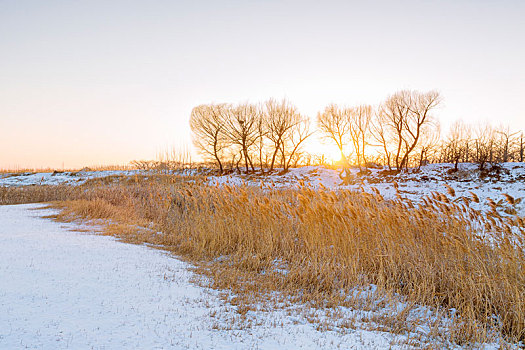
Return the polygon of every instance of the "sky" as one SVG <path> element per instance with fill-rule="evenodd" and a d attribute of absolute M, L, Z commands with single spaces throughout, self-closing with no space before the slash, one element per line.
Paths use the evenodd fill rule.
<path fill-rule="evenodd" d="M 436 114 L 445 130 L 453 120 L 509 125 L 513 130 L 525 128 L 525 0 L 316 1 L 185 1 L 15 0 L 0 0 L 0 168 L 72 168 L 95 165 L 126 164 L 133 159 L 153 159 L 160 151 L 192 143 L 188 121 L 191 110 L 196 105 L 213 102 L 260 102 L 272 97 L 288 99 L 314 121 L 317 113 L 330 103 L 343 105 L 378 104 L 399 89 L 438 90 L 444 99 Z"/>

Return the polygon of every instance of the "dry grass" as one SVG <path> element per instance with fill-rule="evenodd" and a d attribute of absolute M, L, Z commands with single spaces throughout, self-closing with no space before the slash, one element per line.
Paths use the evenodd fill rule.
<path fill-rule="evenodd" d="M 522 217 L 500 217 L 496 210 L 484 215 L 470 208 L 468 198 L 459 204 L 440 194 L 433 194 L 418 205 L 407 200 L 385 201 L 380 195 L 346 191 L 314 190 L 303 184 L 295 189 L 277 190 L 270 187 L 219 187 L 206 185 L 198 179 L 167 176 L 145 178 L 136 176 L 131 178 L 98 179 L 76 188 L 61 187 L 41 189 L 47 196 L 34 189 L 0 189 L 0 203 L 22 202 L 35 194 L 36 201 L 71 199 L 57 204 L 63 209 L 59 219 L 69 220 L 79 217 L 90 219 L 112 219 L 107 231 L 131 242 L 145 242 L 161 246 L 201 263 L 217 287 L 230 289 L 245 297 L 243 308 L 249 307 L 247 301 L 253 296 L 278 291 L 306 302 L 321 303 L 325 306 L 347 304 L 354 289 L 374 283 L 384 295 L 404 295 L 411 305 L 428 305 L 444 312 L 452 308 L 458 310 L 447 338 L 458 344 L 471 344 L 486 340 L 494 332 L 512 342 L 525 340 L 525 225 Z M 406 314 L 390 318 L 391 330 L 405 331 Z"/>
<path fill-rule="evenodd" d="M 78 189 L 68 186 L 50 186 L 44 185 L 40 186 L 36 186 L 13 187 L 4 187 L 0 186 L 0 205 L 34 203 L 54 201 L 74 199 L 79 195 Z"/>

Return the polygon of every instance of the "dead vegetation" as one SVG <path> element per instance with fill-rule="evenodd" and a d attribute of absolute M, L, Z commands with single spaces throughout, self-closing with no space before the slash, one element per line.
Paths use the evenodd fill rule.
<path fill-rule="evenodd" d="M 231 290 L 239 297 L 240 310 L 248 311 L 253 301 L 263 299 L 275 291 L 295 300 L 327 308 L 340 305 L 357 307 L 361 300 L 351 297 L 356 289 L 376 285 L 381 296 L 403 296 L 409 306 L 402 313 L 371 322 L 380 323 L 391 331 L 406 332 L 414 328 L 414 320 L 408 321 L 413 305 L 427 305 L 452 320 L 449 332 L 444 338 L 457 344 L 472 344 L 501 337 L 512 342 L 525 341 L 525 220 L 515 215 L 500 216 L 496 209 L 484 214 L 469 207 L 470 197 L 458 202 L 441 193 L 434 193 L 418 204 L 402 198 L 386 202 L 381 195 L 343 190 L 313 189 L 303 182 L 295 189 L 279 190 L 263 184 L 259 187 L 206 185 L 200 178 L 169 176 L 136 176 L 128 178 L 108 178 L 93 180 L 79 187 L 55 186 L 35 186 L 24 188 L 0 188 L 0 204 L 52 201 L 61 209 L 59 220 L 92 219 L 108 220 L 106 232 L 131 242 L 152 244 L 174 252 L 196 262 L 215 287 Z M 355 320 L 335 320 L 351 327 Z M 506 201 L 512 205 L 513 198 L 509 196 Z M 480 200 L 473 194 L 473 201 Z"/>

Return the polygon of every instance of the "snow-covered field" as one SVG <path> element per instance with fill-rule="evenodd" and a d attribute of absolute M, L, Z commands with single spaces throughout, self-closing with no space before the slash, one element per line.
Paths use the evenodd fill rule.
<path fill-rule="evenodd" d="M 239 185 L 243 183 L 256 186 L 263 184 L 283 188 L 297 186 L 301 180 L 314 187 L 322 186 L 332 189 L 339 189 L 362 190 L 372 193 L 374 187 L 387 199 L 395 199 L 398 195 L 403 198 L 407 198 L 417 202 L 423 197 L 435 192 L 447 194 L 446 184 L 455 190 L 455 199 L 462 197 L 471 197 L 470 191 L 479 197 L 480 203 L 471 203 L 471 207 L 478 210 L 488 209 L 487 202 L 489 198 L 498 204 L 502 210 L 509 207 L 503 193 L 511 196 L 518 201 L 512 207 L 518 215 L 525 216 L 525 163 L 504 163 L 496 170 L 482 174 L 477 169 L 477 164 L 464 163 L 459 165 L 459 172 L 451 172 L 453 164 L 432 164 L 424 166 L 417 172 L 410 171 L 394 175 L 379 174 L 382 169 L 371 169 L 371 174 L 366 176 L 359 176 L 357 168 L 351 169 L 352 174 L 351 183 L 345 185 L 339 176 L 339 171 L 318 166 L 294 168 L 282 176 L 276 171 L 270 175 L 250 174 L 236 174 L 220 176 L 208 176 L 208 183 L 213 184 L 220 184 Z M 149 174 L 143 171 L 82 171 L 78 172 L 44 173 L 0 174 L 0 186 L 51 185 L 65 184 L 72 185 L 82 184 L 89 179 L 115 175 L 130 176 L 137 174 Z M 197 175 L 206 173 L 195 169 L 188 169 L 178 173 L 180 175 Z M 492 167 L 487 165 L 488 170 Z"/>
<path fill-rule="evenodd" d="M 0 174 L 0 186 L 17 186 L 40 185 L 57 185 L 61 184 L 76 185 L 81 184 L 90 179 L 118 175 L 130 176 L 141 172 L 132 170 L 130 171 L 88 171 L 44 173 L 42 172 L 9 173 Z"/>
<path fill-rule="evenodd" d="M 459 172 L 450 172 L 455 167 L 451 164 L 432 164 L 424 166 L 417 172 L 410 171 L 394 175 L 386 175 L 380 174 L 381 169 L 371 169 L 371 174 L 367 176 L 361 176 L 357 174 L 359 169 L 351 169 L 352 174 L 351 183 L 345 185 L 339 176 L 339 171 L 320 167 L 307 167 L 295 168 L 283 175 L 274 175 L 262 177 L 255 175 L 242 176 L 236 175 L 209 177 L 210 183 L 237 185 L 244 183 L 258 185 L 281 187 L 297 186 L 301 180 L 315 188 L 322 186 L 331 189 L 363 190 L 373 194 L 372 186 L 376 188 L 385 199 L 394 199 L 398 196 L 417 202 L 434 192 L 448 194 L 446 184 L 455 190 L 455 196 L 452 200 L 462 197 L 471 197 L 470 191 L 479 197 L 480 203 L 471 203 L 471 207 L 478 210 L 488 209 L 487 198 L 494 200 L 503 209 L 510 207 L 503 194 L 511 195 L 518 202 L 511 207 L 516 210 L 518 215 L 525 216 L 525 163 L 503 163 L 499 171 L 495 170 L 486 174 L 480 174 L 476 164 L 459 164 Z"/>
<path fill-rule="evenodd" d="M 348 329 L 344 332 L 320 331 L 301 314 L 293 309 L 248 312 L 249 326 L 241 326 L 236 320 L 240 318 L 236 308 L 222 299 L 217 291 L 201 287 L 191 282 L 193 274 L 190 265 L 162 251 L 144 246 L 121 243 L 110 237 L 98 235 L 93 232 L 84 232 L 94 229 L 73 224 L 60 224 L 40 216 L 54 213 L 40 205 L 0 206 L 0 349 L 239 349 L 351 348 L 366 349 L 403 348 L 399 343 L 407 340 L 407 336 L 398 336 L 385 332 Z"/>

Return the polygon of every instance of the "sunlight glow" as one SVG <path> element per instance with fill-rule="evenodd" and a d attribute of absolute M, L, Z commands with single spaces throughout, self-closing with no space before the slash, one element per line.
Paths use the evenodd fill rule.
<path fill-rule="evenodd" d="M 126 164 L 135 159 L 154 159 L 157 151 L 182 140 L 191 144 L 188 121 L 192 108 L 200 104 L 258 102 L 273 98 L 287 98 L 315 124 L 316 114 L 331 103 L 346 106 L 369 104 L 375 106 L 400 89 L 438 90 L 446 102 L 436 114 L 443 121 L 443 129 L 459 118 L 472 123 L 486 120 L 495 124 L 503 121 L 513 129 L 522 129 L 524 119 L 525 46 L 515 44 L 523 41 L 525 6 L 524 1 L 407 1 L 402 3 L 389 1 L 268 2 L 176 1 L 49 1 L 2 1 L 0 15 L 0 131 L 0 168 L 25 167 L 80 167 L 101 164 Z M 339 159 L 338 151 L 317 144 L 311 147 L 332 160 Z M 424 13 L 424 26 L 416 21 Z"/>

